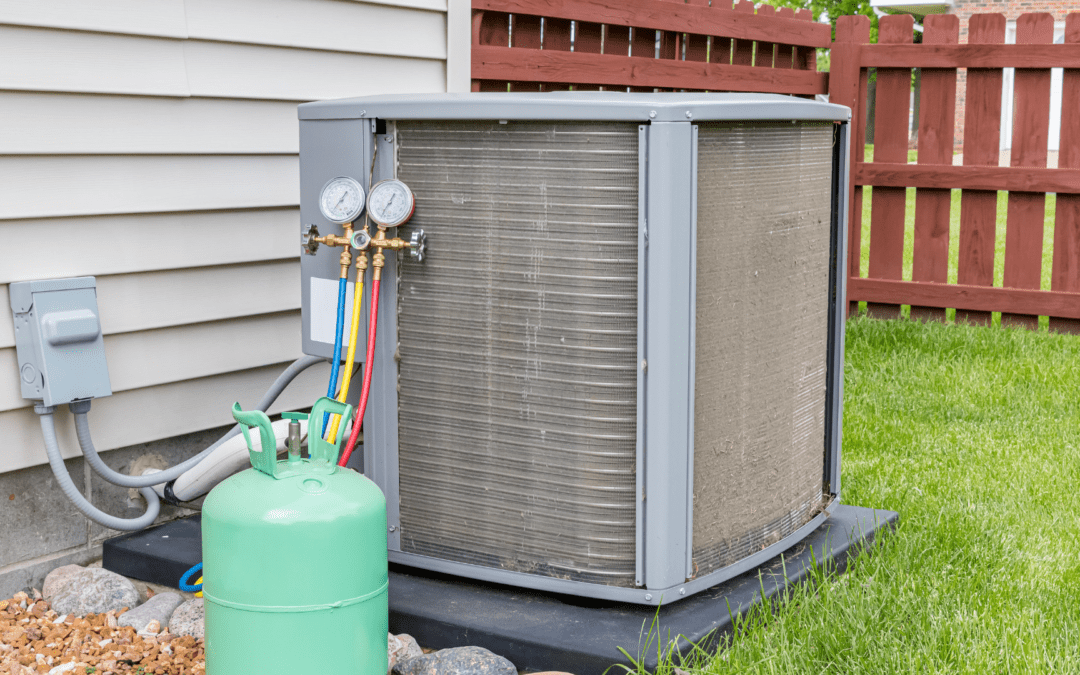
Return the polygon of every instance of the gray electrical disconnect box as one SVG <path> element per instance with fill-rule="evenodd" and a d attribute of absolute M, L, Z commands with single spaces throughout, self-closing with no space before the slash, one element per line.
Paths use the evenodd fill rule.
<path fill-rule="evenodd" d="M 96 280 L 92 276 L 66 279 L 19 282 L 10 285 L 10 300 L 13 313 L 21 389 L 24 398 L 42 401 L 44 405 L 55 406 L 82 399 L 97 398 L 112 395 L 96 298 Z"/>

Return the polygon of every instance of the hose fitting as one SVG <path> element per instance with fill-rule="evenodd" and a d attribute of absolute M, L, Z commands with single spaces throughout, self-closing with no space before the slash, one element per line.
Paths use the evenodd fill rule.
<path fill-rule="evenodd" d="M 381 280 L 382 269 L 385 265 L 385 259 L 384 250 L 387 249 L 396 251 L 413 248 L 410 243 L 398 237 L 392 238 L 387 238 L 386 233 L 386 228 L 380 226 L 370 244 L 376 251 L 373 257 L 372 265 L 374 269 L 373 276 L 374 280 Z"/>

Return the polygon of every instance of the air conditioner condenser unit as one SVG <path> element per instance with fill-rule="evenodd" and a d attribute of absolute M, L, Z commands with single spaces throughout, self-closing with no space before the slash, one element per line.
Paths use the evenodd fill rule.
<path fill-rule="evenodd" d="M 300 105 L 302 227 L 337 233 L 318 208 L 320 189 L 336 176 L 350 176 L 366 187 L 388 177 L 404 181 L 416 196 L 415 214 L 399 236 L 423 229 L 428 251 L 423 260 L 389 256 L 383 277 L 370 403 L 364 421 L 363 467 L 387 495 L 390 561 L 482 580 L 587 597 L 654 605 L 676 601 L 742 573 L 793 546 L 823 523 L 839 500 L 844 305 L 848 108 L 793 97 L 753 94 L 633 94 L 610 92 L 377 96 Z M 332 356 L 339 251 L 326 247 L 302 258 L 303 348 L 307 354 Z"/>

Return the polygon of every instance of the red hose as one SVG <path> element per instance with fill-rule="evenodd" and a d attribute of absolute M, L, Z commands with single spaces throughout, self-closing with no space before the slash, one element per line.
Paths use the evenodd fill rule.
<path fill-rule="evenodd" d="M 371 306 L 364 372 L 361 394 L 359 404 L 356 410 L 350 435 L 337 464 L 344 467 L 347 463 L 355 447 L 359 434 L 364 416 L 369 395 L 374 355 L 375 337 L 377 333 L 377 319 L 380 279 L 375 279 L 373 283 Z"/>

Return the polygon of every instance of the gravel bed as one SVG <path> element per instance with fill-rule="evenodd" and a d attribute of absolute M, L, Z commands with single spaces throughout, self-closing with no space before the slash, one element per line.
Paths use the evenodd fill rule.
<path fill-rule="evenodd" d="M 33 600 L 24 593 L 18 593 L 11 599 L 0 601 L 0 675 L 21 675 L 70 673 L 74 675 L 105 675 L 131 672 L 137 675 L 202 675 L 205 671 L 204 641 L 190 636 L 176 636 L 162 632 L 156 620 L 145 630 L 139 633 L 132 627 L 118 625 L 117 618 L 127 609 L 103 614 L 89 614 L 84 617 L 56 614 L 44 600 Z"/>

